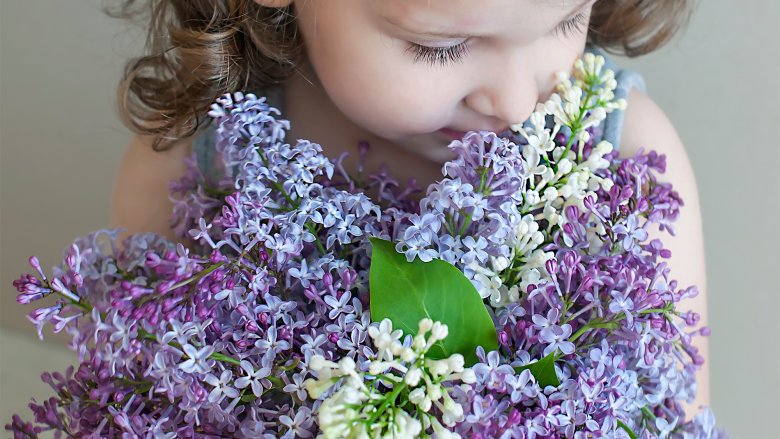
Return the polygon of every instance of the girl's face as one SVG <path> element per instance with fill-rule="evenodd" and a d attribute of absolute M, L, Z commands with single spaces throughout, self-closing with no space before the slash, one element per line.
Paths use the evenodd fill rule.
<path fill-rule="evenodd" d="M 409 143 L 419 145 L 421 139 L 446 143 L 463 131 L 480 130 L 502 131 L 510 125 L 528 119 L 538 101 L 546 99 L 553 91 L 556 71 L 570 71 L 575 60 L 582 55 L 586 41 L 586 30 L 594 0 L 295 0 L 295 9 L 309 59 L 318 81 L 334 104 L 359 127 L 397 144 Z"/>

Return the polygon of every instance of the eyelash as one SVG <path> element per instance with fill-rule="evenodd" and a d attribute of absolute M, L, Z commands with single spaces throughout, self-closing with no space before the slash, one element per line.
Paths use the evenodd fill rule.
<path fill-rule="evenodd" d="M 554 34 L 558 35 L 562 34 L 564 38 L 568 37 L 570 33 L 575 32 L 582 33 L 583 31 L 582 25 L 583 27 L 584 25 L 587 29 L 588 23 L 585 19 L 586 15 L 581 12 L 576 15 L 570 19 L 562 23 L 554 29 Z"/>
<path fill-rule="evenodd" d="M 469 51 L 468 40 L 454 46 L 442 47 L 430 47 L 414 43 L 410 43 L 407 51 L 412 53 L 414 62 L 424 61 L 432 66 L 437 64 L 445 66 L 451 63 L 462 61 Z M 557 27 L 553 31 L 556 36 L 562 34 L 564 38 L 568 37 L 572 32 L 583 32 L 582 26 L 587 26 L 584 13 L 578 13 L 577 15 L 562 23 Z"/>
<path fill-rule="evenodd" d="M 445 66 L 450 63 L 459 62 L 467 55 L 468 49 L 467 40 L 454 46 L 442 47 L 432 47 L 420 45 L 412 42 L 406 51 L 412 52 L 414 62 L 424 61 L 431 65 L 439 64 Z"/>

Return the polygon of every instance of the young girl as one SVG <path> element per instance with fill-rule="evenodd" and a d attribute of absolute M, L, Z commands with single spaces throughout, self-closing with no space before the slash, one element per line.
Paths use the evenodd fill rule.
<path fill-rule="evenodd" d="M 633 57 L 653 51 L 668 41 L 688 20 L 690 1 L 618 0 L 230 0 L 221 2 L 154 0 L 150 1 L 149 54 L 129 63 L 119 91 L 121 116 L 136 136 L 128 149 L 116 181 L 112 212 L 112 227 L 126 227 L 128 233 L 153 231 L 178 241 L 167 222 L 173 208 L 168 198 L 168 182 L 184 174 L 184 159 L 195 151 L 203 171 L 211 173 L 214 138 L 207 113 L 211 104 L 222 94 L 241 91 L 264 95 L 292 124 L 287 139 L 307 139 L 321 144 L 331 159 L 349 151 L 346 170 L 356 172 L 359 141 L 371 145 L 365 172 L 377 171 L 385 163 L 389 174 L 402 183 L 413 177 L 422 188 L 442 177 L 441 164 L 448 159 L 447 144 L 469 130 L 502 131 L 527 119 L 537 104 L 553 92 L 556 71 L 569 71 L 585 50 L 607 56 L 605 49 Z M 683 286 L 698 285 L 699 295 L 682 303 L 700 314 L 706 325 L 706 285 L 701 221 L 695 180 L 685 149 L 666 115 L 644 92 L 644 83 L 637 73 L 621 70 L 608 60 L 607 67 L 617 72 L 617 98 L 626 97 L 629 108 L 608 114 L 600 135 L 619 149 L 621 158 L 634 155 L 641 146 L 667 156 L 667 171 L 661 178 L 672 183 L 684 201 L 675 238 L 650 229 L 650 239 L 659 237 L 672 252 L 671 273 Z M 707 362 L 698 375 L 698 396 L 685 410 L 695 414 L 700 404 L 709 405 Z M 120 15 L 130 18 L 133 1 L 127 1 Z M 699 341 L 701 360 L 707 357 L 706 339 Z"/>

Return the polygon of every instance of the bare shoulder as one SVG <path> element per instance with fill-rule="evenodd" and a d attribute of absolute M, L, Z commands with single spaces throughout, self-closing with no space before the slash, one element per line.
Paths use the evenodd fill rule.
<path fill-rule="evenodd" d="M 695 284 L 699 292 L 698 296 L 684 300 L 678 304 L 678 310 L 697 312 L 701 317 L 700 325 L 707 325 L 707 282 L 702 220 L 698 189 L 694 172 L 689 156 L 673 124 L 664 112 L 650 97 L 638 90 L 633 90 L 628 97 L 620 149 L 621 157 L 633 156 L 642 146 L 646 151 L 653 150 L 666 156 L 666 172 L 658 176 L 659 181 L 671 183 L 673 190 L 677 191 L 683 202 L 676 225 L 676 236 L 671 236 L 666 232 L 661 232 L 655 227 L 648 229 L 649 239 L 659 238 L 672 253 L 672 257 L 667 261 L 670 268 L 670 278 L 678 280 L 681 289 Z M 709 405 L 709 362 L 707 337 L 699 337 L 694 338 L 694 344 L 705 359 L 704 367 L 697 372 L 698 393 L 693 404 L 685 404 L 686 410 L 691 409 L 695 414 L 699 405 Z"/>
<path fill-rule="evenodd" d="M 124 228 L 128 230 L 121 236 L 134 233 L 147 232 L 159 233 L 173 240 L 177 240 L 169 225 L 169 220 L 174 206 L 170 200 L 168 185 L 170 181 L 182 177 L 186 169 L 184 159 L 192 152 L 192 139 L 184 139 L 176 143 L 171 149 L 164 151 L 153 151 L 151 138 L 136 135 L 127 148 L 117 171 L 112 194 L 110 218 L 110 226 L 114 228 Z"/>
<path fill-rule="evenodd" d="M 620 155 L 625 157 L 634 155 L 640 147 L 644 147 L 645 151 L 652 149 L 667 156 L 668 161 L 676 161 L 683 160 L 687 166 L 691 163 L 676 129 L 663 110 L 646 94 L 636 89 L 632 89 L 627 99 L 628 106 L 625 113 Z"/>
<path fill-rule="evenodd" d="M 628 105 L 626 110 L 620 148 L 620 157 L 632 157 L 641 147 L 646 151 L 653 150 L 666 156 L 666 173 L 659 175 L 659 181 L 671 183 L 673 187 L 680 195 L 684 204 L 681 210 L 681 227 L 696 227 L 700 230 L 691 233 L 701 233 L 701 227 L 699 198 L 697 185 L 693 167 L 689 156 L 676 129 L 663 110 L 647 94 L 635 89 L 630 92 L 627 101 Z"/>
<path fill-rule="evenodd" d="M 682 199 L 683 203 L 678 224 L 678 233 L 675 239 L 700 235 L 702 230 L 698 189 L 693 167 L 689 156 L 674 126 L 665 113 L 649 96 L 638 90 L 632 90 L 627 99 L 628 106 L 625 113 L 623 131 L 620 148 L 620 157 L 633 156 L 641 147 L 646 151 L 653 150 L 666 156 L 666 172 L 658 176 L 659 181 L 671 183 Z M 670 239 L 666 236 L 664 242 Z"/>

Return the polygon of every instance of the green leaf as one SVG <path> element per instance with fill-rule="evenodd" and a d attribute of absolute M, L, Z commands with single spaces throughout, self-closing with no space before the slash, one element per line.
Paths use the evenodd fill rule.
<path fill-rule="evenodd" d="M 549 385 L 557 387 L 561 384 L 554 369 L 555 351 L 553 351 L 542 359 L 526 365 L 515 367 L 515 371 L 519 373 L 526 369 L 530 369 L 531 373 L 536 379 L 537 383 L 543 388 Z"/>
<path fill-rule="evenodd" d="M 638 437 L 628 426 L 618 419 L 617 422 L 618 426 L 626 431 L 631 439 L 637 439 Z"/>
<path fill-rule="evenodd" d="M 370 269 L 370 309 L 372 318 L 376 323 L 388 317 L 393 323 L 393 327 L 412 335 L 417 334 L 419 321 L 426 317 L 448 325 L 448 336 L 433 346 L 427 353 L 430 358 L 441 359 L 456 353 L 463 354 L 467 367 L 479 361 L 475 352 L 478 345 L 487 352 L 498 349 L 496 329 L 484 303 L 473 285 L 460 270 L 443 260 L 434 260 L 426 262 L 416 259 L 410 263 L 403 254 L 396 252 L 393 242 L 371 237 L 372 257 Z"/>

